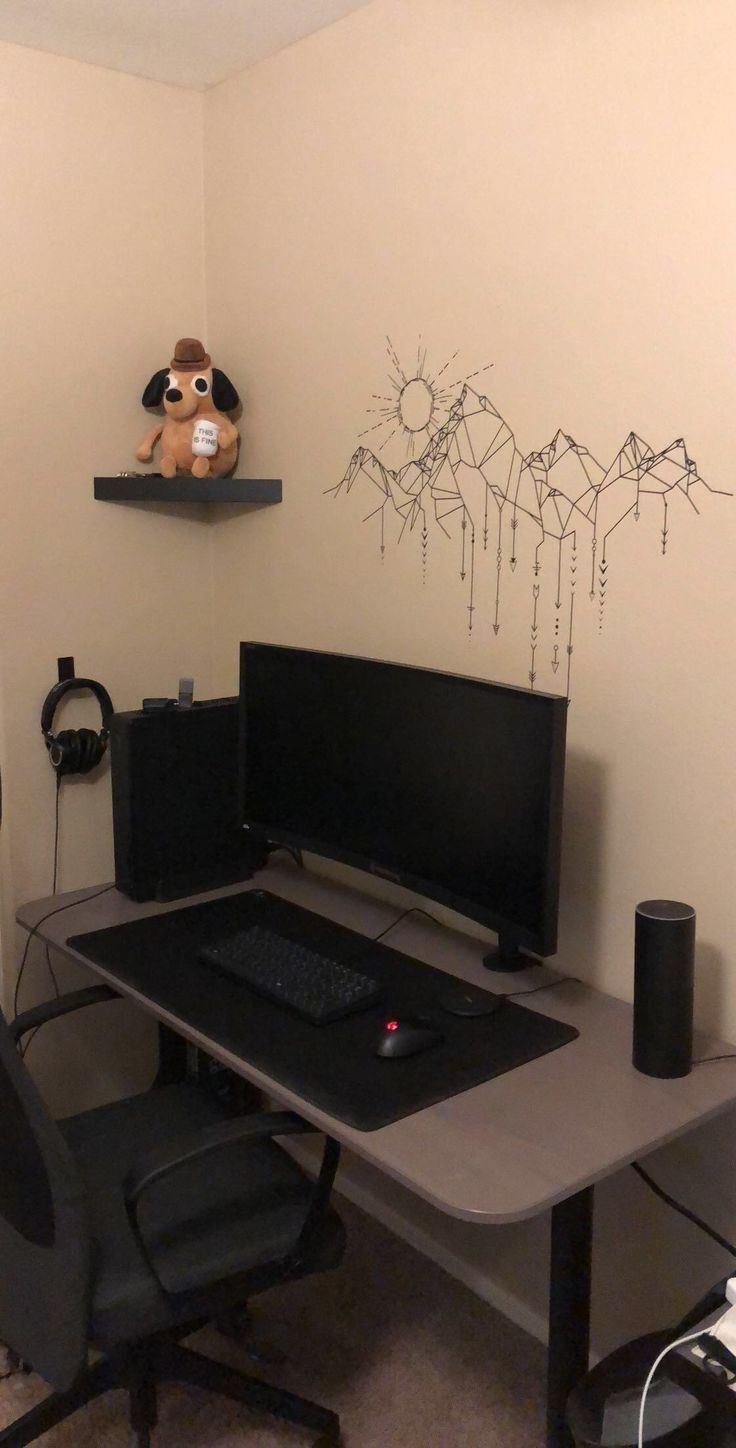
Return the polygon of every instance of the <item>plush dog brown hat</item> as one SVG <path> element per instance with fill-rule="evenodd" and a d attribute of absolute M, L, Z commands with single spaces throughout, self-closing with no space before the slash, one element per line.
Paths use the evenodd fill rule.
<path fill-rule="evenodd" d="M 200 340 L 193 338 L 182 338 L 176 343 L 170 367 L 161 369 L 151 377 L 141 398 L 145 408 L 163 405 L 166 417 L 148 432 L 136 452 L 137 459 L 146 463 L 151 460 L 156 442 L 161 439 L 161 472 L 166 477 L 173 477 L 177 471 L 199 477 L 220 477 L 231 471 L 237 459 L 239 437 L 238 428 L 223 414 L 239 406 L 238 392 L 221 369 L 212 367 L 210 357 Z"/>
<path fill-rule="evenodd" d="M 173 358 L 171 360 L 171 367 L 179 371 L 199 371 L 211 365 L 211 359 L 199 340 L 191 338 L 182 338 L 176 344 Z"/>

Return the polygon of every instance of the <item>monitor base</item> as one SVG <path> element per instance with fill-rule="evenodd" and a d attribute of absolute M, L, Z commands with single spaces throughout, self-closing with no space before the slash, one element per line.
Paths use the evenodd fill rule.
<path fill-rule="evenodd" d="M 493 947 L 483 958 L 482 963 L 485 968 L 491 971 L 511 973 L 520 971 L 542 963 L 539 959 L 520 950 L 516 943 L 505 940 L 501 937 L 497 946 Z"/>

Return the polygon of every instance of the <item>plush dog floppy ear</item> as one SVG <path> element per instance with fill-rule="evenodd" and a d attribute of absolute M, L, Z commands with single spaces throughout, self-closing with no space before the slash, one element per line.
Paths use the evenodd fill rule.
<path fill-rule="evenodd" d="M 237 391 L 226 375 L 219 368 L 213 367 L 212 372 L 212 397 L 215 408 L 224 412 L 232 410 L 238 406 L 240 400 Z"/>
<path fill-rule="evenodd" d="M 169 368 L 164 368 L 159 370 L 152 376 L 147 385 L 142 396 L 142 405 L 148 408 L 161 405 L 163 398 L 165 380 L 169 373 Z"/>

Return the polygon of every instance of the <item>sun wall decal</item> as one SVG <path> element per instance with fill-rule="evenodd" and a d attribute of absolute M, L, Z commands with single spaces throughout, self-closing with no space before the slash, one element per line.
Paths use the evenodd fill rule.
<path fill-rule="evenodd" d="M 387 433 L 380 442 L 376 439 L 376 451 L 380 453 L 397 433 L 401 433 L 408 457 L 413 457 L 418 438 L 422 447 L 436 434 L 449 412 L 453 399 L 453 388 L 490 369 L 491 363 L 468 376 L 449 383 L 441 380 L 458 355 L 457 349 L 435 375 L 431 375 L 427 362 L 427 350 L 419 337 L 414 369 L 402 366 L 390 337 L 386 336 L 387 353 L 391 366 L 388 379 L 393 395 L 372 394 L 373 401 L 383 405 L 367 409 L 369 413 L 378 416 L 378 420 L 360 433 L 360 438 L 384 429 Z"/>

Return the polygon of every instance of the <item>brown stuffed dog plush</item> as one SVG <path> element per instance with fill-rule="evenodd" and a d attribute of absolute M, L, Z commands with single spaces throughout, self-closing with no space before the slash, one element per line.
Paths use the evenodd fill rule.
<path fill-rule="evenodd" d="M 224 372 L 211 366 L 211 360 L 200 340 L 184 337 L 177 342 L 170 367 L 157 371 L 148 383 L 142 397 L 143 407 L 163 406 L 167 417 L 149 431 L 136 451 L 137 460 L 144 462 L 151 460 L 156 442 L 161 439 L 161 471 L 164 477 L 171 478 L 179 471 L 199 478 L 223 476 L 233 468 L 237 458 L 239 435 L 234 425 L 223 413 L 239 406 L 239 396 Z"/>

